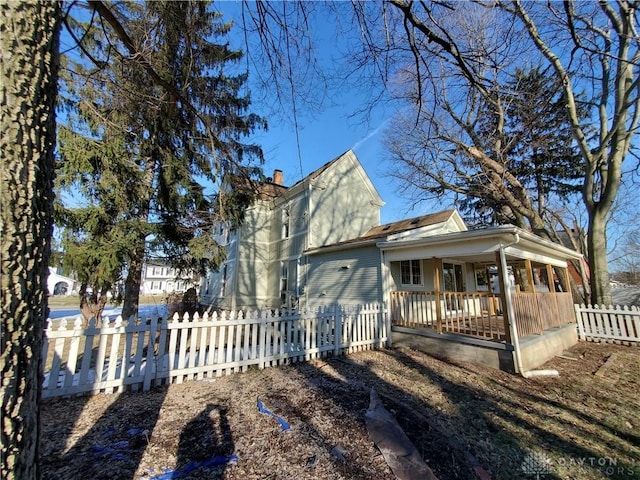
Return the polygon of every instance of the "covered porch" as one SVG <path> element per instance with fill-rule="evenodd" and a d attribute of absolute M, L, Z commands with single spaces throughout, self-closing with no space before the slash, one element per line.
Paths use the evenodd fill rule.
<path fill-rule="evenodd" d="M 569 285 L 568 260 L 582 257 L 576 252 L 545 240 L 519 228 L 509 226 L 450 233 L 436 237 L 416 238 L 379 243 L 383 257 L 383 281 L 388 303 L 394 340 L 413 336 L 412 345 L 418 337 L 429 338 L 430 349 L 437 340 L 498 350 L 500 369 L 505 365 L 505 356 L 514 358 L 510 370 L 519 371 L 535 368 L 576 340 L 574 307 Z M 525 351 L 528 345 L 536 345 L 534 351 Z M 450 346 L 439 350 L 455 352 Z M 561 342 L 551 338 L 558 335 L 562 336 Z"/>

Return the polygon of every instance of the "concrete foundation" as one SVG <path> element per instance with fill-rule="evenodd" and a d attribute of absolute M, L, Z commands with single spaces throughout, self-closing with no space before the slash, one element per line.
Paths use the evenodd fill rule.
<path fill-rule="evenodd" d="M 486 340 L 465 335 L 447 334 L 438 334 L 434 331 L 429 329 L 412 328 L 393 326 L 392 331 L 392 347 L 407 347 L 422 351 L 437 358 L 449 361 L 462 361 L 498 369 L 516 374 L 518 370 L 516 363 L 513 345 L 502 342 Z M 520 340 L 521 359 L 524 371 L 536 369 L 551 359 L 577 343 L 577 330 L 575 324 L 571 324 L 546 331 L 541 335 L 531 336 Z"/>
<path fill-rule="evenodd" d="M 449 361 L 460 361 L 467 362 L 515 373 L 513 355 L 513 346 L 502 342 L 485 340 L 468 336 L 444 333 L 440 334 L 427 329 L 400 327 L 392 327 L 392 347 L 406 347 L 422 351 L 434 357 Z"/>
<path fill-rule="evenodd" d="M 520 339 L 520 348 L 522 365 L 524 371 L 532 370 L 538 368 L 545 363 L 574 345 L 578 342 L 577 328 L 575 324 L 569 324 L 563 327 L 547 330 L 540 335 L 531 336 Z"/>

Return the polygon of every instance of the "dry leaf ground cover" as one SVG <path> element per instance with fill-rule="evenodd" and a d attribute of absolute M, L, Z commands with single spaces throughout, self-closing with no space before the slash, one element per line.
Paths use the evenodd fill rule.
<path fill-rule="evenodd" d="M 558 357 L 543 367 L 557 369 L 561 376 L 528 378 L 471 365 L 446 363 L 416 351 L 391 349 L 356 353 L 349 356 L 267 369 L 156 388 L 151 391 L 43 401 L 41 458 L 44 479 L 171 479 L 391 479 L 395 478 L 366 432 L 364 416 L 373 386 L 440 480 L 484 478 L 503 479 L 539 478 L 568 479 L 640 478 L 640 348 L 603 344 L 579 343 L 563 358 Z M 257 400 L 291 426 L 285 431 L 275 417 L 258 412 Z M 606 363 L 601 375 L 594 375 Z"/>

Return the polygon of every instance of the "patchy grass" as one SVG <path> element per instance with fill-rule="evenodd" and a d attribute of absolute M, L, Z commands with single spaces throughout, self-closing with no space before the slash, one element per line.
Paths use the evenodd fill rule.
<path fill-rule="evenodd" d="M 48 303 L 49 307 L 71 307 L 78 308 L 80 301 L 79 295 L 60 295 L 54 296 L 50 295 L 48 298 Z M 165 301 L 166 295 L 141 295 L 139 299 L 139 305 L 150 304 L 165 305 Z M 106 306 L 113 306 L 112 302 L 108 302 Z"/>
<path fill-rule="evenodd" d="M 238 455 L 238 463 L 197 468 L 183 478 L 268 479 L 391 479 L 395 478 L 367 435 L 363 420 L 373 386 L 440 480 L 476 478 L 483 471 L 494 479 L 541 479 L 640 479 L 640 378 L 640 348 L 603 344 L 579 343 L 567 354 L 574 359 L 556 358 L 543 367 L 557 369 L 560 377 L 526 378 L 472 365 L 447 363 L 413 350 L 384 350 L 248 372 L 225 377 L 155 388 L 149 392 L 44 401 L 42 411 L 43 434 L 41 453 L 43 478 L 152 478 L 166 468 L 176 468 L 216 456 Z M 289 422 L 292 430 L 284 432 L 273 418 L 257 412 L 256 399 Z M 614 353 L 603 375 L 594 375 Z M 343 462 L 334 447 L 346 451 Z"/>

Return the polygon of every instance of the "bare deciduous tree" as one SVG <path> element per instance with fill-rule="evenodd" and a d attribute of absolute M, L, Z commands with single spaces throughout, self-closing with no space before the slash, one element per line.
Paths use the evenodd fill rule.
<path fill-rule="evenodd" d="M 442 2 L 427 3 L 391 0 L 387 3 L 401 14 L 401 22 L 387 21 L 386 44 L 399 52 L 403 42 L 411 56 L 404 75 L 413 85 L 413 102 L 421 116 L 417 121 L 429 142 L 423 145 L 432 161 L 416 165 L 425 171 L 448 161 L 448 170 L 438 171 L 442 189 L 461 192 L 458 184 L 451 181 L 451 174 L 466 176 L 465 161 L 473 163 L 479 173 L 467 179 L 469 184 L 491 189 L 491 194 L 507 204 L 513 216 L 526 218 L 533 232 L 544 233 L 544 225 L 531 210 L 531 204 L 519 179 L 509 174 L 508 159 L 500 157 L 505 148 L 503 130 L 504 96 L 499 93 L 509 69 L 526 62 L 546 61 L 561 82 L 572 132 L 585 166 L 582 196 L 588 214 L 587 249 L 591 272 L 591 289 L 595 302 L 610 303 L 610 295 L 606 251 L 606 217 L 616 197 L 621 178 L 623 163 L 633 145 L 640 114 L 640 38 L 638 34 L 637 6 L 634 2 L 566 3 L 478 2 L 471 5 Z M 477 124 L 483 103 L 491 122 L 487 125 Z M 588 108 L 589 121 L 583 121 L 579 111 Z M 387 26 L 402 25 L 404 32 Z M 483 130 L 487 135 L 478 138 L 478 130 Z"/>

